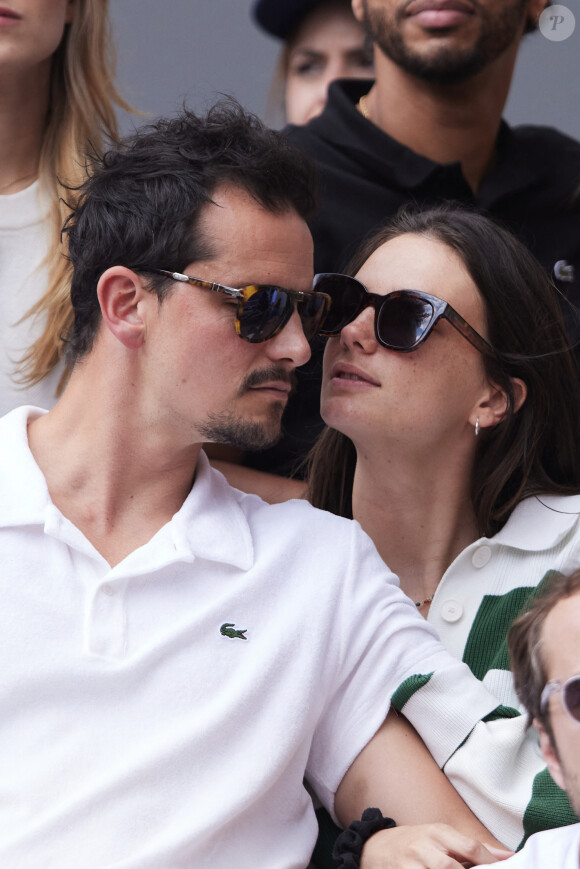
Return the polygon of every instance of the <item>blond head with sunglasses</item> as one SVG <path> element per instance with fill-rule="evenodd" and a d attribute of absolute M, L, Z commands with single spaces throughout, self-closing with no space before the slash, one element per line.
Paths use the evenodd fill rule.
<path fill-rule="evenodd" d="M 580 819 L 580 571 L 554 579 L 543 593 L 536 598 L 528 611 L 515 622 L 509 633 L 509 646 L 515 685 L 521 701 L 540 734 L 540 746 L 551 776 L 567 794 L 576 814 Z M 507 862 L 508 867 L 527 867 L 554 866 L 576 869 L 580 864 L 580 823 L 562 829 L 535 835 L 523 852 Z"/>

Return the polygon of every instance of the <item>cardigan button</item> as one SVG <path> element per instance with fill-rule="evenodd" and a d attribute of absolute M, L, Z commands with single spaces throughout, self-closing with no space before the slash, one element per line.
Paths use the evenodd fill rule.
<path fill-rule="evenodd" d="M 440 613 L 443 620 L 449 623 L 457 622 L 462 616 L 464 611 L 462 606 L 457 600 L 449 600 L 442 604 Z"/>
<path fill-rule="evenodd" d="M 475 550 L 472 556 L 472 562 L 473 566 L 477 568 L 481 568 L 488 564 L 492 554 L 491 549 L 489 546 L 484 545 Z"/>

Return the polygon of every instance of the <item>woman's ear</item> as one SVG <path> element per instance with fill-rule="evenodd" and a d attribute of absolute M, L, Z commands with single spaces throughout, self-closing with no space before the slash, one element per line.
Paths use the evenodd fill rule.
<path fill-rule="evenodd" d="M 565 790 L 565 783 L 564 778 L 555 747 L 553 745 L 549 734 L 539 721 L 535 718 L 534 724 L 539 734 L 541 752 L 544 760 L 553 779 L 559 787 Z"/>
<path fill-rule="evenodd" d="M 136 349 L 142 345 L 145 334 L 145 326 L 142 315 L 140 303 L 146 294 L 150 296 L 149 290 L 144 289 L 141 277 L 131 270 L 122 266 L 115 266 L 108 269 L 101 275 L 97 287 L 97 293 L 101 309 L 104 326 L 126 347 L 130 349 Z"/>
<path fill-rule="evenodd" d="M 517 413 L 523 405 L 527 397 L 527 387 L 524 381 L 519 378 L 510 378 L 512 384 L 514 397 L 514 413 Z"/>
<path fill-rule="evenodd" d="M 76 0 L 68 0 L 67 10 L 65 16 L 65 24 L 69 24 L 72 23 L 75 14 Z"/>
<path fill-rule="evenodd" d="M 508 397 L 505 390 L 493 383 L 489 383 L 487 388 L 472 412 L 469 419 L 470 424 L 474 426 L 479 419 L 479 428 L 483 428 L 497 425 L 505 419 L 508 411 Z M 513 412 L 517 413 L 524 403 L 527 396 L 527 386 L 521 378 L 510 378 L 513 392 Z"/>

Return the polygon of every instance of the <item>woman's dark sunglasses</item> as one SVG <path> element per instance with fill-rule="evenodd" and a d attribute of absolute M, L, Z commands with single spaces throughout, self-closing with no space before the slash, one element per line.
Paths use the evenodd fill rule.
<path fill-rule="evenodd" d="M 566 712 L 573 721 L 580 724 L 580 675 L 576 675 L 563 682 L 560 680 L 554 679 L 547 682 L 542 692 L 540 702 L 540 708 L 543 714 L 547 707 L 551 694 L 557 691 L 561 691 L 563 705 Z"/>
<path fill-rule="evenodd" d="M 384 347 L 401 352 L 411 352 L 424 342 L 437 322 L 443 317 L 479 351 L 488 354 L 493 352 L 491 345 L 474 330 L 454 309 L 450 304 L 430 294 L 410 289 L 401 289 L 385 295 L 370 293 L 360 281 L 347 275 L 324 273 L 315 275 L 313 288 L 331 297 L 331 306 L 319 331 L 322 336 L 337 336 L 345 326 L 354 321 L 366 307 L 373 307 L 375 312 L 375 333 L 377 341 Z"/>
<path fill-rule="evenodd" d="M 151 267 L 147 271 L 166 276 L 174 280 L 188 283 L 201 288 L 225 294 L 238 300 L 235 321 L 235 330 L 239 337 L 251 343 L 263 342 L 273 338 L 287 323 L 297 308 L 306 339 L 310 340 L 318 331 L 331 303 L 329 296 L 321 292 L 303 292 L 290 290 L 271 285 L 250 285 L 239 288 L 235 288 L 214 282 L 204 280 L 180 273 Z"/>

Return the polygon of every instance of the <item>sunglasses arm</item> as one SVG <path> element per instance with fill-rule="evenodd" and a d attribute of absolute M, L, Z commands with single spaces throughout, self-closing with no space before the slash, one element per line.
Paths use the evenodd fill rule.
<path fill-rule="evenodd" d="M 158 271 L 166 274 L 176 281 L 191 283 L 214 292 L 222 292 L 227 295 L 237 298 L 243 295 L 243 291 L 224 285 L 215 282 L 205 281 L 181 273 L 165 271 L 160 269 Z"/>
<path fill-rule="evenodd" d="M 460 334 L 480 352 L 487 354 L 495 354 L 490 344 L 477 333 L 461 315 L 460 315 L 448 304 L 446 307 L 445 315 L 448 320 Z"/>

